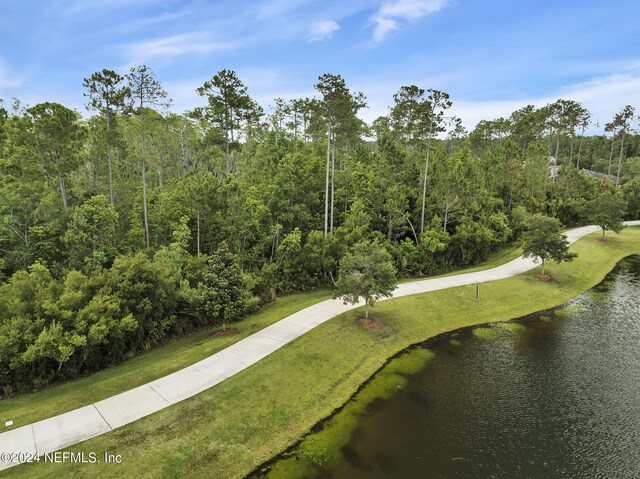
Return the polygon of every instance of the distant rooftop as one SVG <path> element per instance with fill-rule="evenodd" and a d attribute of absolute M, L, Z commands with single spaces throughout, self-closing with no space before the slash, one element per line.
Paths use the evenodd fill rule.
<path fill-rule="evenodd" d="M 608 179 L 614 182 L 616 182 L 616 176 L 614 175 L 610 175 L 602 173 L 587 169 L 582 169 L 581 171 L 586 175 L 593 178 L 602 179 Z M 627 180 L 623 178 L 620 178 L 620 183 L 621 185 L 627 182 Z"/>

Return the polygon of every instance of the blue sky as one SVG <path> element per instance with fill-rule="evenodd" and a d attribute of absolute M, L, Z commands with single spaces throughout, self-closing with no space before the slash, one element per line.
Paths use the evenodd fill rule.
<path fill-rule="evenodd" d="M 351 90 L 365 93 L 370 107 L 360 115 L 368 121 L 386 112 L 398 87 L 411 84 L 450 92 L 456 112 L 471 129 L 479 119 L 497 118 L 531 102 L 540 106 L 561 97 L 581 101 L 602 124 L 627 103 L 640 105 L 640 3 L 635 1 L 511 0 L 287 0 L 256 1 L 238 0 L 0 0 L 0 98 L 7 100 L 14 96 L 31 105 L 41 101 L 58 101 L 85 114 L 82 79 L 105 67 L 125 74 L 133 64 L 150 65 L 174 102 L 173 111 L 180 112 L 203 103 L 194 90 L 222 68 L 233 69 L 249 88 L 249 93 L 266 108 L 275 97 L 292 98 L 314 95 L 313 85 L 322 73 L 342 74 Z"/>

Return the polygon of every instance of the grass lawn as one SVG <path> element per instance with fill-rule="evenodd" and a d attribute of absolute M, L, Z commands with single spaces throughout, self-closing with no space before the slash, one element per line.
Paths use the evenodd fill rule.
<path fill-rule="evenodd" d="M 113 453 L 122 455 L 122 464 L 32 464 L 15 467 L 0 474 L 4 477 L 158 477 L 223 478 L 243 477 L 258 465 L 284 449 L 303 435 L 316 423 L 348 400 L 358 387 L 385 363 L 389 357 L 410 345 L 441 333 L 466 326 L 509 319 L 558 305 L 597 284 L 621 257 L 640 252 L 640 228 L 626 228 L 621 235 L 610 235 L 606 244 L 599 242 L 599 232 L 576 242 L 571 249 L 580 255 L 572 263 L 548 264 L 547 269 L 554 281 L 545 282 L 535 279 L 532 272 L 508 279 L 484 284 L 480 302 L 473 302 L 473 285 L 389 300 L 377 304 L 373 311 L 382 321 L 382 328 L 367 331 L 355 323 L 360 311 L 350 311 L 323 324 L 233 377 L 196 396 L 115 431 L 69 448 L 73 452 Z"/>

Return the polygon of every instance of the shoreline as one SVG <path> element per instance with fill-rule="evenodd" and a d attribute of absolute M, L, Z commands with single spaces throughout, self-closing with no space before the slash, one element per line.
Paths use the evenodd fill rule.
<path fill-rule="evenodd" d="M 476 328 L 502 324 L 514 321 L 525 320 L 531 316 L 540 314 L 547 311 L 554 311 L 567 305 L 577 297 L 587 293 L 602 284 L 618 265 L 627 258 L 640 255 L 640 251 L 620 257 L 614 265 L 599 281 L 589 288 L 576 294 L 570 298 L 559 304 L 534 311 L 512 318 L 469 325 L 442 332 L 411 344 L 390 356 L 375 372 L 362 383 L 358 387 L 344 403 L 338 406 L 327 416 L 321 419 L 293 443 L 266 461 L 262 463 L 242 479 L 259 479 L 265 476 L 274 464 L 289 457 L 307 437 L 320 431 L 353 400 L 373 381 L 378 377 L 383 370 L 395 359 L 414 349 L 421 348 L 428 349 L 431 344 L 442 340 L 451 335 L 472 330 Z"/>

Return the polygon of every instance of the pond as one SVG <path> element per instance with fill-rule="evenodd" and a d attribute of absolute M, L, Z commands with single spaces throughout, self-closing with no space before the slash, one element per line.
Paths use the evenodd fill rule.
<path fill-rule="evenodd" d="M 399 478 L 554 477 L 613 478 L 640 477 L 640 256 L 633 256 L 621 261 L 599 286 L 562 306 L 506 323 L 470 328 L 435 338 L 398 356 L 380 371 L 346 406 L 272 465 L 266 478 Z"/>

